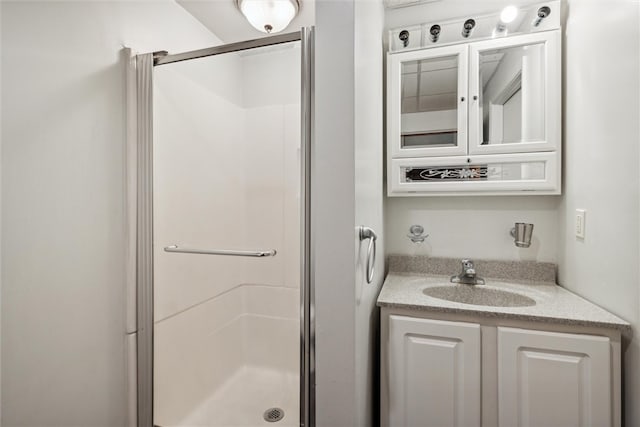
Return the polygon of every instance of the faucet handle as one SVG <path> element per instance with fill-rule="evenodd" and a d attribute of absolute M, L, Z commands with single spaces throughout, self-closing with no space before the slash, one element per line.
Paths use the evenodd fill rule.
<path fill-rule="evenodd" d="M 461 273 L 457 276 L 452 276 L 450 280 L 453 283 L 460 283 L 472 285 L 484 284 L 485 282 L 481 277 L 477 277 L 473 259 L 461 259 L 462 269 Z"/>
<path fill-rule="evenodd" d="M 476 274 L 475 268 L 473 260 L 469 259 L 463 259 L 461 260 L 462 266 L 462 274 L 466 275 L 467 276 L 475 276 Z"/>

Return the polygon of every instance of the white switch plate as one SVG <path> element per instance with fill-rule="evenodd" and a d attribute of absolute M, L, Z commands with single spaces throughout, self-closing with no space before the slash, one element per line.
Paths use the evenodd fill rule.
<path fill-rule="evenodd" d="M 575 220 L 575 233 L 576 237 L 583 239 L 585 238 L 585 220 L 586 210 L 582 209 L 576 209 Z"/>

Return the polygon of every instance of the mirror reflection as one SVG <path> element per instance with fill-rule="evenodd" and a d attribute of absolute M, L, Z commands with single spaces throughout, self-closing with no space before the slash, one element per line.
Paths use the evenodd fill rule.
<path fill-rule="evenodd" d="M 545 139 L 544 130 L 544 77 L 545 73 L 544 54 L 544 43 L 484 51 L 480 53 L 480 98 L 481 102 L 480 109 L 482 120 L 482 145 L 541 141 Z"/>
<path fill-rule="evenodd" d="M 438 147 L 457 146 L 457 124 L 458 56 L 444 57 L 405 62 L 402 65 L 401 132 L 401 141 L 402 147 Z"/>

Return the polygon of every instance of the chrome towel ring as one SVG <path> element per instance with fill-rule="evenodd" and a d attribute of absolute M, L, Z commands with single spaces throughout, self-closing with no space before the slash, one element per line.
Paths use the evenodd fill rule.
<path fill-rule="evenodd" d="M 366 274 L 366 279 L 368 284 L 372 283 L 375 268 L 376 252 L 376 247 L 377 235 L 373 229 L 369 227 L 363 226 L 358 226 L 358 232 L 360 241 L 365 241 L 363 240 L 369 239 L 369 243 L 367 251 Z"/>

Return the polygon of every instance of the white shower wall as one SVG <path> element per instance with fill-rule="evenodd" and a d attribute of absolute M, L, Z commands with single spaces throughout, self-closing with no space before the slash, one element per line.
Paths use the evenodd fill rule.
<path fill-rule="evenodd" d="M 157 323 L 155 329 L 155 424 L 166 426 L 194 425 L 186 420 L 198 419 L 197 425 L 225 425 L 217 423 L 224 416 L 252 416 L 259 419 L 266 408 L 272 406 L 293 406 L 293 414 L 298 415 L 295 409 L 297 382 L 292 384 L 290 379 L 297 378 L 297 350 L 299 328 L 297 323 L 298 291 L 293 288 L 253 285 L 240 285 L 227 292 L 165 321 Z M 229 415 L 230 407 L 220 407 L 215 396 L 224 384 L 231 381 L 245 369 L 274 373 L 274 381 L 267 385 L 271 393 L 278 396 L 264 406 L 261 401 L 256 403 L 260 409 L 251 414 L 241 410 Z M 238 400 L 257 398 L 245 388 L 243 396 L 232 396 L 230 400 L 238 406 Z M 216 413 L 215 418 L 205 419 L 207 413 Z M 216 410 L 210 410 L 209 406 L 216 406 Z M 260 381 L 254 377 L 253 382 Z"/>
<path fill-rule="evenodd" d="M 291 401 L 287 405 L 297 405 L 299 341 L 299 287 L 300 215 L 299 211 L 300 85 L 300 51 L 297 43 L 156 67 L 154 87 L 154 174 L 155 422 L 166 426 L 200 422 L 193 417 L 207 412 L 206 405 L 215 404 L 215 392 L 246 369 L 260 369 L 267 377 L 276 372 L 273 394 L 284 387 L 282 378 L 288 378 L 288 389 L 279 392 Z M 278 250 L 274 258 L 249 258 L 167 253 L 162 248 L 173 244 L 204 249 Z M 297 407 L 290 407 L 289 422 L 297 415 Z"/>

